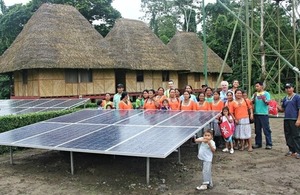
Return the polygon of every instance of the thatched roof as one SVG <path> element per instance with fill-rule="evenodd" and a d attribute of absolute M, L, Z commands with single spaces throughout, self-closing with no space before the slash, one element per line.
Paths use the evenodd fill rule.
<path fill-rule="evenodd" d="M 204 60 L 203 43 L 198 37 L 195 33 L 189 32 L 177 32 L 173 38 L 172 38 L 168 44 L 169 48 L 170 48 L 177 54 L 179 58 L 185 66 L 187 66 L 191 72 L 204 72 L 204 68 L 203 64 Z M 220 72 L 223 61 L 214 51 L 207 47 L 207 72 L 212 73 L 218 73 Z M 226 63 L 223 73 L 232 73 L 232 70 Z"/>
<path fill-rule="evenodd" d="M 4 53 L 0 62 L 0 73 L 9 72 L 24 69 L 47 68 L 110 68 L 114 66 L 114 61 L 108 57 L 107 52 L 100 47 L 100 40 L 104 39 L 81 14 L 74 7 L 66 5 L 47 4 L 43 4 L 34 14 L 24 27 L 24 28 L 10 47 Z"/>
<path fill-rule="evenodd" d="M 136 20 L 124 19 L 122 18 L 117 20 L 114 26 L 102 42 L 102 46 L 109 50 L 110 56 L 114 58 L 117 62 L 116 67 L 114 68 L 119 68 L 141 70 L 187 70 L 183 65 L 182 67 L 175 53 L 170 50 L 150 29 L 144 22 Z"/>

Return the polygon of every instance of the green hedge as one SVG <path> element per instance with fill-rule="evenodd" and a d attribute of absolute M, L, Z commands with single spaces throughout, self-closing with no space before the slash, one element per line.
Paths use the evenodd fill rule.
<path fill-rule="evenodd" d="M 79 109 L 69 109 L 71 110 L 55 111 L 35 113 L 34 113 L 19 115 L 14 115 L 4 116 L 0 117 L 0 133 L 4 132 L 21 127 L 50 119 L 56 117 L 67 114 L 71 113 L 78 110 Z M 8 150 L 10 149 L 6 146 L 0 146 L 0 154 L 10 151 Z M 16 150 L 16 148 L 13 149 Z"/>

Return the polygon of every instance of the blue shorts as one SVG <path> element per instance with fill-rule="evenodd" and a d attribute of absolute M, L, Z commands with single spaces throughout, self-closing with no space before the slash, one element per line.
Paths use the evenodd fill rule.
<path fill-rule="evenodd" d="M 233 143 L 233 135 L 229 136 L 231 137 L 225 138 L 224 137 L 225 142 L 231 143 L 232 141 Z"/>

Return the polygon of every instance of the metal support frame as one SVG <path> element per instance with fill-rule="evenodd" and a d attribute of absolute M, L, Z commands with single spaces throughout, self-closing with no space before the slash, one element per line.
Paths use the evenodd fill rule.
<path fill-rule="evenodd" d="M 10 164 L 13 165 L 13 151 L 11 145 L 10 148 Z"/>
<path fill-rule="evenodd" d="M 74 166 L 73 157 L 73 153 L 71 150 L 70 155 L 70 160 L 71 170 L 71 174 L 74 175 Z"/>
<path fill-rule="evenodd" d="M 273 52 L 290 68 L 296 73 L 296 76 L 299 76 L 300 74 L 300 69 L 295 66 L 294 66 L 286 59 L 267 42 L 259 35 L 248 25 L 243 21 L 231 10 L 221 1 L 219 0 L 216 1 L 225 9 L 230 13 L 237 19 L 238 19 L 240 23 L 244 26 L 256 37 L 261 41 Z"/>
<path fill-rule="evenodd" d="M 146 181 L 147 185 L 149 185 L 150 177 L 150 159 L 148 156 L 146 159 Z"/>
<path fill-rule="evenodd" d="M 181 163 L 181 152 L 180 147 L 176 150 L 178 150 L 178 163 Z"/>

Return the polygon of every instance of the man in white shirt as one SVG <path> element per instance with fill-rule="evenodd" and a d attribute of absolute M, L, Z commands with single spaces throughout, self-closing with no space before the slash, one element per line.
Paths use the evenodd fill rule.
<path fill-rule="evenodd" d="M 119 109 L 119 104 L 121 97 L 122 94 L 124 90 L 124 85 L 122 84 L 118 84 L 117 87 L 117 93 L 114 95 L 113 100 L 114 107 L 115 109 Z"/>

